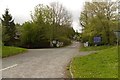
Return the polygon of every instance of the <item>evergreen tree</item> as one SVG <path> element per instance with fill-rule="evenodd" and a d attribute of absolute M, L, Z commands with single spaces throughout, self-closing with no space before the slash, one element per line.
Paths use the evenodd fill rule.
<path fill-rule="evenodd" d="M 2 25 L 2 29 L 3 33 L 2 36 L 2 40 L 4 44 L 4 45 L 9 46 L 14 44 L 16 34 L 16 30 L 14 20 L 12 20 L 12 16 L 9 14 L 9 10 L 7 9 L 6 8 L 5 13 L 6 14 L 2 15 L 3 19 L 1 19 Z"/>

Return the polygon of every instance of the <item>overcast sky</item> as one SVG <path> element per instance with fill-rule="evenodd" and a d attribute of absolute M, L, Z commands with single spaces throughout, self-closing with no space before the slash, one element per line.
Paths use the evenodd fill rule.
<path fill-rule="evenodd" d="M 5 13 L 5 9 L 8 8 L 9 8 L 9 11 L 11 15 L 12 15 L 15 20 L 16 23 L 24 23 L 26 21 L 31 20 L 30 14 L 32 10 L 33 11 L 35 6 L 39 4 L 48 4 L 52 2 L 58 2 L 62 4 L 63 6 L 67 8 L 67 10 L 71 12 L 73 16 L 73 27 L 76 31 L 77 28 L 78 32 L 81 28 L 79 24 L 79 17 L 80 13 L 83 9 L 83 5 L 85 1 L 91 1 L 89 0 L 0 0 L 0 18 L 1 16 L 1 15 Z"/>

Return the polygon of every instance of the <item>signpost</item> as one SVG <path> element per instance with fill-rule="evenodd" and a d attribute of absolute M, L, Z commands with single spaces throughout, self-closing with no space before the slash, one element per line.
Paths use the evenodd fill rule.
<path fill-rule="evenodd" d="M 97 46 L 100 42 L 101 44 L 101 37 L 94 37 L 94 42 Z"/>
<path fill-rule="evenodd" d="M 94 43 L 100 43 L 101 41 L 101 37 L 94 37 Z"/>

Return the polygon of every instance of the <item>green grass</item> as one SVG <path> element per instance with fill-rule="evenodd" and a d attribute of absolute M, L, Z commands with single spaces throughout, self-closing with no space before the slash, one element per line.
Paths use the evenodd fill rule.
<path fill-rule="evenodd" d="M 115 47 L 111 47 L 113 48 L 109 48 L 107 49 L 101 50 L 98 52 L 94 54 L 86 55 L 88 56 L 76 57 L 74 58 L 71 65 L 72 66 L 71 70 L 74 76 L 74 78 L 118 78 L 118 59 L 117 48 Z"/>
<path fill-rule="evenodd" d="M 27 49 L 16 47 L 4 46 L 2 48 L 2 58 L 11 56 L 22 53 L 28 50 L 25 50 Z"/>
<path fill-rule="evenodd" d="M 96 51 L 106 49 L 111 47 L 113 46 L 95 46 L 83 47 L 83 45 L 80 49 L 80 51 Z"/>

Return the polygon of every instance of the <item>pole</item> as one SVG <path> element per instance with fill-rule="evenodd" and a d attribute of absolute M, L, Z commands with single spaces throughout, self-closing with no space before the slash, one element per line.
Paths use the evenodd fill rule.
<path fill-rule="evenodd" d="M 120 73 L 119 75 L 120 67 L 120 63 L 119 65 L 120 60 L 119 47 L 119 38 L 118 40 L 119 36 L 118 34 L 117 37 L 118 35 L 117 42 L 117 47 L 118 59 L 118 78 L 120 78 Z M 119 34 L 119 32 L 117 33 Z"/>
<path fill-rule="evenodd" d="M 120 31 L 119 33 L 120 27 L 120 0 L 118 0 L 118 33 L 117 38 L 118 36 L 117 41 L 117 45 L 118 51 L 117 49 L 118 53 L 118 78 L 120 78 L 120 73 L 119 75 L 120 67 L 120 63 L 119 65 L 120 59 L 119 46 L 119 37 Z"/>

